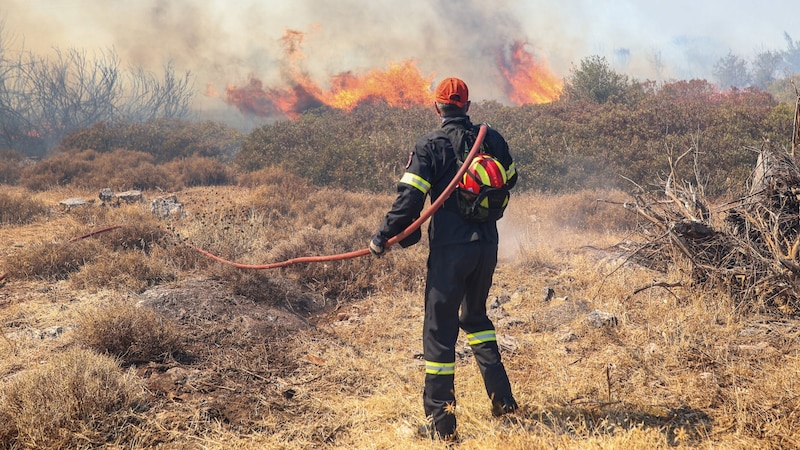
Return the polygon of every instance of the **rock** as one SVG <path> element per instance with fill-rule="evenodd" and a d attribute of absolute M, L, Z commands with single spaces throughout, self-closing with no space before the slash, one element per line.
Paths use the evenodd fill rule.
<path fill-rule="evenodd" d="M 60 336 L 64 331 L 63 327 L 59 326 L 55 326 L 44 329 L 40 334 L 41 339 L 48 338 L 56 338 Z"/>
<path fill-rule="evenodd" d="M 561 343 L 565 343 L 572 342 L 577 340 L 577 335 L 570 329 L 560 330 L 560 331 L 556 333 L 556 340 Z"/>
<path fill-rule="evenodd" d="M 605 312 L 598 310 L 593 310 L 586 316 L 585 322 L 592 326 L 599 328 L 606 327 L 614 327 L 618 325 L 618 321 L 617 317 Z"/>
<path fill-rule="evenodd" d="M 169 196 L 155 198 L 151 203 L 151 212 L 157 217 L 161 219 L 171 218 L 179 218 L 184 216 L 185 214 L 183 210 L 183 204 L 178 201 L 177 196 L 173 194 Z"/>
<path fill-rule="evenodd" d="M 109 188 L 105 188 L 100 190 L 99 195 L 99 199 L 104 203 L 106 203 L 110 201 L 114 198 L 114 192 Z"/>
<path fill-rule="evenodd" d="M 489 309 L 487 312 L 487 316 L 493 321 L 497 321 L 497 320 L 509 317 L 509 313 L 505 309 L 496 299 L 489 305 Z"/>
<path fill-rule="evenodd" d="M 116 198 L 120 201 L 123 201 L 127 203 L 135 203 L 143 201 L 142 191 L 137 190 L 131 190 L 120 193 L 116 194 Z"/>
<path fill-rule="evenodd" d="M 548 286 L 544 288 L 544 295 L 543 300 L 544 302 L 548 302 L 552 300 L 555 295 L 555 293 L 554 289 Z"/>
<path fill-rule="evenodd" d="M 60 205 L 64 206 L 67 210 L 71 209 L 75 207 L 86 205 L 87 203 L 86 201 L 80 198 L 68 198 L 70 199 L 61 200 Z"/>

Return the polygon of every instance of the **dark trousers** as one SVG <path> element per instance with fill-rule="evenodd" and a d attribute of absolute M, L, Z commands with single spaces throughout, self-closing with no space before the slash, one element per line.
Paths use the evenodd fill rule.
<path fill-rule="evenodd" d="M 489 398 L 501 398 L 511 396 L 511 387 L 501 359 L 494 332 L 494 325 L 486 314 L 486 302 L 497 261 L 497 245 L 476 241 L 471 243 L 431 248 L 428 260 L 423 333 L 424 356 L 426 363 L 425 389 L 422 397 L 426 416 L 431 416 L 437 432 L 443 437 L 455 432 L 456 422 L 454 413 L 455 405 L 454 378 L 455 350 L 459 329 L 463 329 L 469 336 L 481 336 L 469 340 Z"/>

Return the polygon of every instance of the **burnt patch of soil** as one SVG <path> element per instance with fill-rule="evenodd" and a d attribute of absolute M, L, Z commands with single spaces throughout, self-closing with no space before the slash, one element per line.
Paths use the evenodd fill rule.
<path fill-rule="evenodd" d="M 239 294 L 223 280 L 212 278 L 193 278 L 155 287 L 141 294 L 139 305 L 153 309 L 178 325 L 184 340 L 184 353 L 173 356 L 169 363 L 151 363 L 137 368 L 137 372 L 146 382 L 152 403 L 169 416 L 171 411 L 177 419 L 192 410 L 200 415 L 201 423 L 222 423 L 233 429 L 249 430 L 281 411 L 300 408 L 291 392 L 291 381 L 301 366 L 298 333 L 313 332 L 313 326 L 304 318 L 283 308 Z"/>

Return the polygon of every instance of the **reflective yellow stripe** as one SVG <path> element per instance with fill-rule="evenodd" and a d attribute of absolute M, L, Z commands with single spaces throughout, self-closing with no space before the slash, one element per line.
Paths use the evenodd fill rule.
<path fill-rule="evenodd" d="M 473 171 L 480 181 L 481 184 L 486 185 L 490 185 L 491 183 L 490 178 L 485 167 L 479 164 L 476 164 L 472 166 Z"/>
<path fill-rule="evenodd" d="M 407 184 L 412 186 L 420 190 L 423 194 L 427 194 L 431 187 L 430 183 L 423 178 L 418 175 L 408 172 L 406 172 L 401 178 L 399 182 Z"/>
<path fill-rule="evenodd" d="M 487 330 L 474 333 L 467 334 L 467 338 L 469 342 L 469 345 L 473 345 L 487 342 L 491 342 L 496 341 L 496 334 L 495 330 Z"/>
<path fill-rule="evenodd" d="M 426 374 L 439 375 L 454 375 L 455 367 L 455 362 L 445 363 L 438 362 L 426 361 Z"/>
<path fill-rule="evenodd" d="M 511 164 L 506 170 L 507 179 L 511 179 L 513 177 L 512 176 L 516 174 L 515 164 L 512 162 Z"/>

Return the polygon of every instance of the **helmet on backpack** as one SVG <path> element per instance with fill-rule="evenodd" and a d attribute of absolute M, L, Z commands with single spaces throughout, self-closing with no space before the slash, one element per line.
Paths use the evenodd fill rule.
<path fill-rule="evenodd" d="M 497 159 L 486 153 L 480 153 L 472 159 L 467 170 L 459 182 L 459 187 L 463 190 L 475 194 L 479 194 L 482 186 L 486 186 L 494 188 L 501 188 L 507 183 L 507 175 L 503 166 Z"/>

